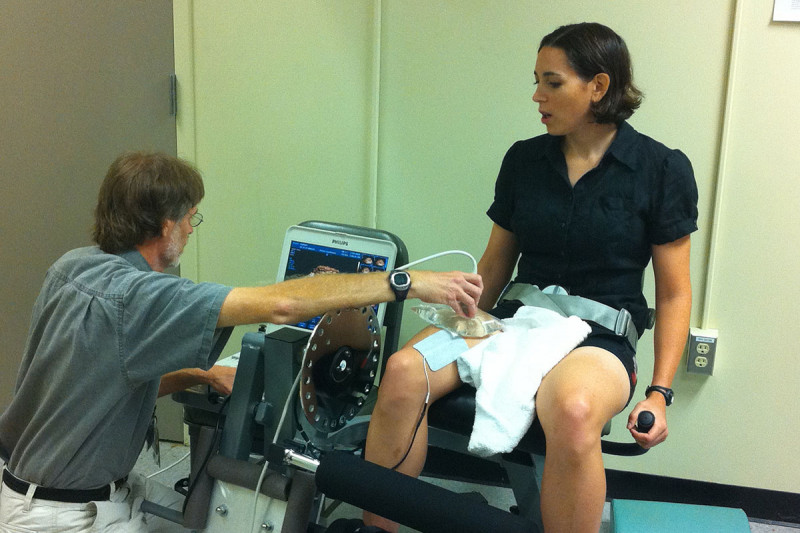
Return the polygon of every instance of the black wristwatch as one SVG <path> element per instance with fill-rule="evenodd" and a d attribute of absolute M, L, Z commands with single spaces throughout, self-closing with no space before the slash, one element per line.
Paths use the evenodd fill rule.
<path fill-rule="evenodd" d="M 405 300 L 409 292 L 411 285 L 411 278 L 408 272 L 401 270 L 393 270 L 389 275 L 389 284 L 396 297 L 396 301 L 401 302 Z"/>
<path fill-rule="evenodd" d="M 645 393 L 646 397 L 651 392 L 657 392 L 663 395 L 666 402 L 666 406 L 670 406 L 673 402 L 674 398 L 674 393 L 672 389 L 667 387 L 657 386 L 652 385 L 647 387 Z"/>

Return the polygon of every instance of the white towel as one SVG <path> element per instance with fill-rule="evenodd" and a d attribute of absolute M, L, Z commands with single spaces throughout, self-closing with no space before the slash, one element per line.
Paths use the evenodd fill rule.
<path fill-rule="evenodd" d="M 575 316 L 564 317 L 553 311 L 536 307 L 522 306 L 512 318 L 504 320 L 504 331 L 499 333 L 461 354 L 457 360 L 458 371 L 462 381 L 472 385 L 477 389 L 475 423 L 468 447 L 469 451 L 483 457 L 499 453 L 510 452 L 531 426 L 535 412 L 534 398 L 543 377 L 565 356 L 584 340 L 591 330 L 587 323 Z"/>

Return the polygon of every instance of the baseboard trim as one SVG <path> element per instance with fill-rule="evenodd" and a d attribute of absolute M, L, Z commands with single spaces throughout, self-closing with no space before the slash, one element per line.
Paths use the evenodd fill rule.
<path fill-rule="evenodd" d="M 741 508 L 751 518 L 795 524 L 800 524 L 800 494 L 762 489 L 751 488 L 628 472 L 606 469 L 607 499 L 627 499 L 708 505 L 724 507 Z"/>

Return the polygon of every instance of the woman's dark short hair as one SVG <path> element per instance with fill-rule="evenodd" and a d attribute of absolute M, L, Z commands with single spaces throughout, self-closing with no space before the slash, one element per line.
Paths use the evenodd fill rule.
<path fill-rule="evenodd" d="M 597 23 L 581 23 L 562 26 L 542 39 L 539 48 L 546 47 L 558 48 L 564 51 L 572 68 L 583 80 L 588 81 L 601 72 L 610 76 L 610 86 L 605 96 L 599 101 L 592 104 L 592 110 L 598 123 L 620 123 L 630 117 L 639 106 L 642 100 L 643 94 L 633 83 L 632 65 L 629 52 L 623 39 L 608 27 Z"/>
<path fill-rule="evenodd" d="M 130 152 L 119 156 L 111 165 L 99 190 L 92 237 L 104 252 L 118 253 L 132 249 L 150 239 L 161 235 L 163 223 L 168 220 L 177 221 L 201 201 L 204 195 L 204 186 L 199 172 L 190 164 L 177 158 L 162 153 Z"/>

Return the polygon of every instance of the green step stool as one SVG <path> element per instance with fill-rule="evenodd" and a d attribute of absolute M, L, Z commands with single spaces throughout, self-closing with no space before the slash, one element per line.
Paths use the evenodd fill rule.
<path fill-rule="evenodd" d="M 660 502 L 614 499 L 611 503 L 610 533 L 750 533 L 749 521 L 743 510 L 731 508 Z"/>

